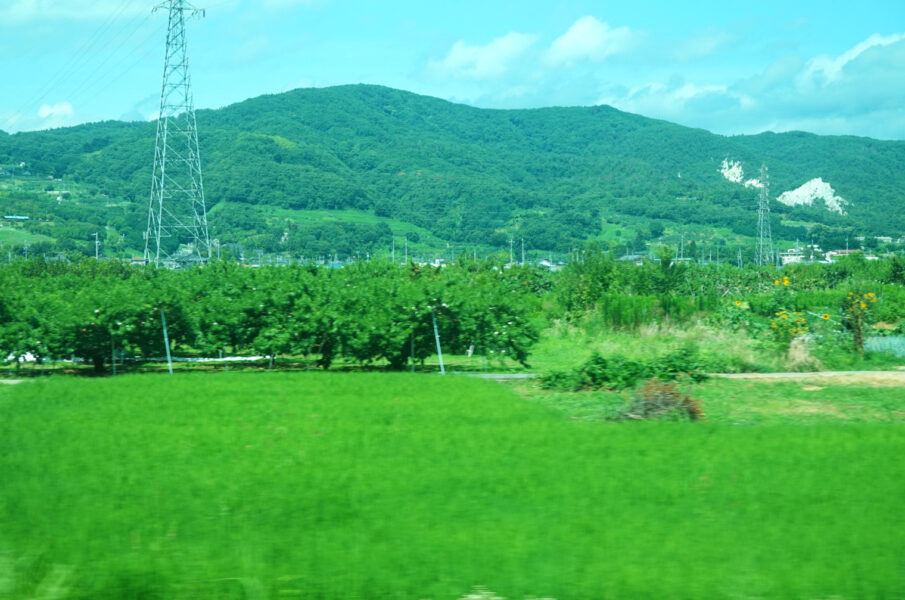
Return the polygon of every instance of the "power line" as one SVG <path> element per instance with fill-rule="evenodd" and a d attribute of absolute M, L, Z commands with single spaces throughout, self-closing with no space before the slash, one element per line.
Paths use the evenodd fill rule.
<path fill-rule="evenodd" d="M 86 78 L 85 77 L 71 94 L 73 100 L 78 97 L 83 90 L 99 87 L 94 84 L 99 83 L 103 74 L 99 77 L 95 77 L 114 56 L 120 57 L 119 61 L 113 64 L 121 64 L 122 57 L 127 55 L 119 52 L 145 24 L 151 17 L 150 12 L 132 29 L 128 35 L 123 37 L 117 45 L 111 49 L 108 49 L 104 58 Z M 150 37 L 159 31 L 155 29 L 148 37 L 146 41 L 150 39 Z"/>
<path fill-rule="evenodd" d="M 77 75 L 88 62 L 86 59 L 91 52 L 102 47 L 103 40 L 107 39 L 106 34 L 114 25 L 128 8 L 132 7 L 136 0 L 126 0 L 87 38 L 87 42 L 82 45 L 74 52 L 70 54 L 68 60 L 64 62 L 51 78 L 25 101 L 7 120 L 7 125 L 11 124 L 16 115 L 23 114 L 32 107 L 42 102 L 54 91 Z M 121 26 L 115 35 L 114 39 L 122 33 L 134 19 Z"/>

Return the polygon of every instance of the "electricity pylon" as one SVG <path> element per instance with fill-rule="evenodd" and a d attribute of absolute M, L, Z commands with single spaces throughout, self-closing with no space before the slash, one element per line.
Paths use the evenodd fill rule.
<path fill-rule="evenodd" d="M 156 144 L 144 255 L 145 262 L 174 267 L 181 263 L 210 261 L 211 251 L 204 197 L 195 113 L 193 103 L 186 48 L 185 17 L 204 13 L 190 5 L 186 0 L 167 0 L 153 10 L 169 9 L 169 21 L 159 113 L 157 125 Z"/>
<path fill-rule="evenodd" d="M 755 261 L 758 266 L 765 266 L 773 264 L 774 259 L 770 221 L 769 194 L 769 177 L 767 167 L 763 164 L 760 171 L 760 181 L 762 185 L 758 209 L 758 234 L 755 256 Z"/>

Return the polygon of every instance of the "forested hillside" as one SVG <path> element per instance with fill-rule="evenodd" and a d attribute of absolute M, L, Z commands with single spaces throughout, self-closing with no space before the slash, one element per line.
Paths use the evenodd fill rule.
<path fill-rule="evenodd" d="M 905 143 L 793 133 L 727 137 L 622 112 L 607 106 L 526 110 L 484 110 L 381 87 L 360 85 L 295 91 L 256 98 L 218 110 L 197 112 L 207 197 L 213 233 L 226 243 L 254 238 L 265 251 L 335 250 L 346 234 L 380 247 L 389 245 L 394 222 L 454 244 L 507 247 L 511 237 L 524 238 L 532 249 L 561 251 L 601 233 L 603 221 L 629 223 L 642 239 L 656 237 L 664 222 L 727 228 L 740 235 L 754 235 L 758 190 L 725 180 L 719 169 L 724 160 L 737 161 L 752 178 L 763 163 L 770 168 L 772 197 L 820 177 L 849 203 L 844 217 L 822 207 L 773 205 L 774 237 L 805 240 L 818 222 L 851 235 L 900 235 L 905 225 Z M 7 177 L 25 169 L 34 176 L 53 176 L 85 187 L 104 202 L 127 201 L 116 212 L 116 229 L 136 248 L 144 228 L 155 132 L 154 123 L 105 122 L 65 129 L 0 136 L 0 165 L 7 165 Z M 300 227 L 291 210 L 360 210 L 375 218 L 355 227 L 338 228 L 314 221 Z M 0 198 L 13 211 L 16 199 L 8 193 Z"/>

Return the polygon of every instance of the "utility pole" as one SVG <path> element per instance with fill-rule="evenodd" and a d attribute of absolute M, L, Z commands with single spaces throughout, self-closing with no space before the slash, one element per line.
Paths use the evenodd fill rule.
<path fill-rule="evenodd" d="M 436 313 L 433 307 L 431 313 L 434 333 L 439 362 L 440 367 L 441 375 L 445 375 L 445 369 L 443 360 L 442 351 L 438 329 L 436 318 Z"/>
<path fill-rule="evenodd" d="M 525 264 L 525 250 L 524 239 L 522 236 L 521 241 L 521 265 L 524 266 Z"/>
<path fill-rule="evenodd" d="M 758 266 L 766 266 L 774 264 L 774 255 L 773 251 L 770 221 L 769 194 L 769 176 L 767 168 L 765 164 L 763 164 L 760 171 L 760 181 L 762 185 L 758 209 L 758 234 L 757 245 L 755 255 L 755 261 Z"/>
<path fill-rule="evenodd" d="M 171 255 L 172 244 L 167 243 L 167 238 L 173 238 L 178 244 L 190 244 L 193 250 L 192 261 L 205 263 L 211 260 L 211 249 L 206 212 L 195 114 L 189 72 L 186 45 L 185 16 L 204 15 L 204 10 L 195 9 L 187 0 L 166 0 L 153 10 L 168 9 L 169 21 L 158 119 L 153 171 L 144 254 L 145 262 L 160 266 L 161 262 L 172 265 L 176 260 L 175 252 Z"/>
<path fill-rule="evenodd" d="M 391 260 L 394 264 L 395 262 L 395 237 L 393 237 L 392 240 Z"/>
<path fill-rule="evenodd" d="M 514 262 L 513 246 L 514 240 L 511 236 L 509 241 L 510 249 L 510 259 L 509 263 L 511 266 Z"/>
<path fill-rule="evenodd" d="M 95 259 L 98 260 L 99 258 L 99 248 L 100 244 L 98 235 L 97 231 L 93 234 L 95 238 Z"/>

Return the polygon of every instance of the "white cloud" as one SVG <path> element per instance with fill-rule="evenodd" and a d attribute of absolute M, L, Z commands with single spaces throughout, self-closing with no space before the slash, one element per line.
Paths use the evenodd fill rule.
<path fill-rule="evenodd" d="M 827 135 L 857 135 L 888 139 L 905 139 L 905 113 L 901 108 L 901 100 L 905 95 L 905 78 L 894 76 L 905 71 L 905 32 L 889 35 L 872 35 L 837 56 L 802 57 L 789 54 L 766 66 L 762 73 L 687 82 L 679 77 L 669 80 L 652 79 L 632 87 L 602 81 L 598 102 L 612 105 L 620 109 L 725 134 L 802 130 Z"/>
<path fill-rule="evenodd" d="M 38 117 L 42 120 L 41 128 L 50 128 L 63 126 L 71 123 L 75 113 L 73 106 L 68 102 L 64 101 L 53 105 L 43 104 L 39 109 L 37 113 Z"/>
<path fill-rule="evenodd" d="M 723 84 L 695 84 L 678 81 L 667 84 L 659 82 L 650 82 L 619 94 L 608 93 L 601 97 L 599 103 L 610 104 L 620 109 L 653 117 L 672 119 L 680 119 L 690 113 L 699 111 L 711 114 L 715 112 L 729 110 L 737 113 L 751 108 L 757 104 L 753 98 L 733 91 Z"/>
<path fill-rule="evenodd" d="M 875 34 L 835 58 L 825 55 L 818 56 L 812 59 L 799 78 L 799 82 L 803 83 L 817 80 L 818 76 L 822 76 L 822 83 L 827 84 L 838 80 L 843 70 L 847 65 L 872 48 L 892 45 L 905 39 L 905 32 L 886 36 Z"/>
<path fill-rule="evenodd" d="M 16 112 L 8 112 L 0 115 L 0 129 L 10 133 L 21 131 L 27 131 L 47 129 L 69 126 L 76 124 L 76 113 L 71 103 L 64 101 L 53 105 L 43 104 L 37 111 L 28 113 Z"/>
<path fill-rule="evenodd" d="M 429 70 L 438 75 L 458 78 L 479 80 L 497 78 L 507 73 L 518 58 L 522 57 L 537 40 L 539 36 L 528 34 L 511 32 L 484 45 L 470 45 L 461 40 L 456 42 L 442 61 L 430 61 Z"/>
<path fill-rule="evenodd" d="M 38 111 L 38 116 L 43 119 L 52 118 L 68 118 L 74 116 L 74 109 L 70 103 L 65 101 L 53 105 L 43 104 Z"/>
<path fill-rule="evenodd" d="M 580 18 L 572 25 L 568 31 L 554 41 L 546 53 L 545 60 L 550 65 L 567 65 L 578 61 L 587 60 L 598 62 L 602 61 L 612 55 L 624 52 L 632 47 L 638 36 L 627 27 L 612 28 L 607 24 L 598 20 L 592 16 L 585 16 Z"/>

